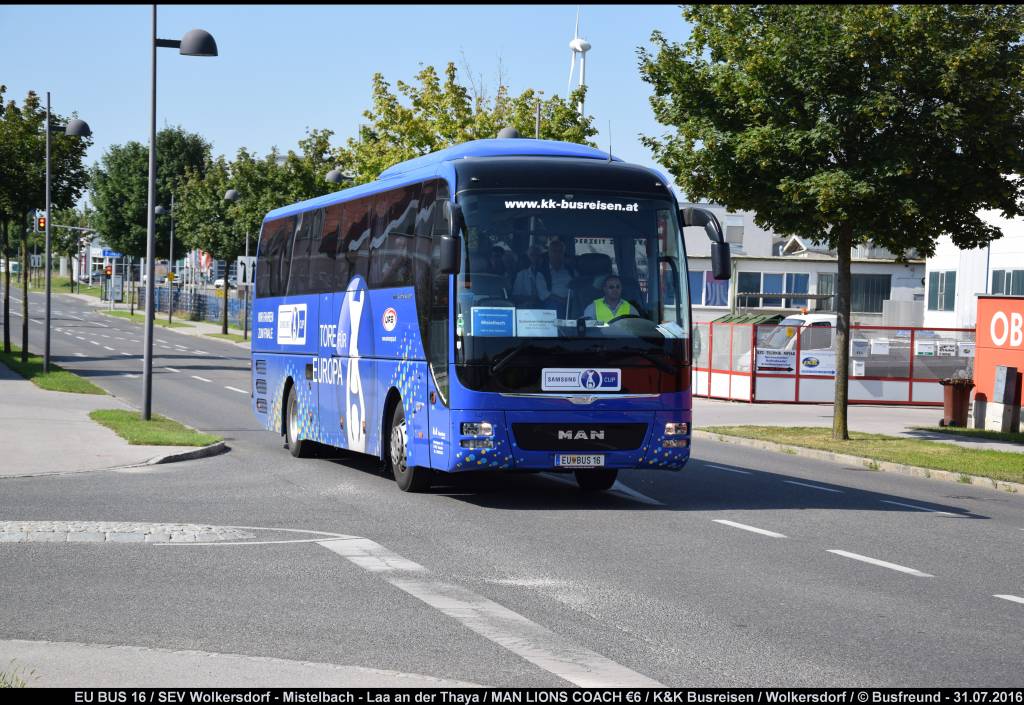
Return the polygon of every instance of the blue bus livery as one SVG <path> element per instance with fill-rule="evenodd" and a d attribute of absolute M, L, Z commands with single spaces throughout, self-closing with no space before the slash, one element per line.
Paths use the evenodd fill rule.
<path fill-rule="evenodd" d="M 252 392 L 254 413 L 266 428 L 282 434 L 292 455 L 303 456 L 314 442 L 378 456 L 405 491 L 427 490 L 434 473 L 477 470 L 572 471 L 582 489 L 608 489 L 624 468 L 680 470 L 689 458 L 691 331 L 685 255 L 680 226 L 702 224 L 710 235 L 715 276 L 728 277 L 728 249 L 714 216 L 698 208 L 680 211 L 663 175 L 582 145 L 517 138 L 472 141 L 390 167 L 374 182 L 275 210 L 264 218 L 258 247 L 252 327 Z"/>

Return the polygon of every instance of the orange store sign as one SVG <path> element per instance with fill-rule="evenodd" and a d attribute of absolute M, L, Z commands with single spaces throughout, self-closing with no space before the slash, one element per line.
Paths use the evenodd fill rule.
<path fill-rule="evenodd" d="M 976 354 L 974 376 L 977 394 L 984 394 L 986 398 L 991 399 L 993 389 L 996 366 L 1005 366 L 1016 367 L 1019 372 L 1024 372 L 1024 297 L 983 295 L 978 298 L 976 338 Z"/>

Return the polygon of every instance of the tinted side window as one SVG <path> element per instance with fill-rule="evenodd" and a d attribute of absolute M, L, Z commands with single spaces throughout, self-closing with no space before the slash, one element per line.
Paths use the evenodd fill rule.
<path fill-rule="evenodd" d="M 443 202 L 449 200 L 447 182 L 438 181 L 424 184 L 421 201 L 421 211 L 424 233 L 430 238 L 431 248 L 429 320 L 429 330 L 427 356 L 442 400 L 446 405 L 449 395 L 448 356 L 452 334 L 449 312 L 449 293 L 450 275 L 440 273 L 437 268 L 440 255 L 440 238 L 449 233 Z"/>
<path fill-rule="evenodd" d="M 413 282 L 414 231 L 418 205 L 418 187 L 406 187 L 375 196 L 374 202 L 377 213 L 375 229 L 371 242 L 369 287 L 376 288 L 406 286 Z"/>
<path fill-rule="evenodd" d="M 352 277 L 359 275 L 366 279 L 368 275 L 369 249 L 371 230 L 371 216 L 368 199 L 343 203 L 342 224 L 343 238 L 337 260 L 336 276 L 345 289 Z"/>
<path fill-rule="evenodd" d="M 283 296 L 286 292 L 291 255 L 291 241 L 294 233 L 295 217 L 288 217 L 276 221 L 274 230 L 270 235 L 268 241 L 268 270 L 266 274 L 268 278 L 268 296 Z"/>
<path fill-rule="evenodd" d="M 347 270 L 347 261 L 343 255 L 339 255 L 340 246 L 343 240 L 342 221 L 343 208 L 340 203 L 327 208 L 324 215 L 323 234 L 318 247 L 316 255 L 311 266 L 311 276 L 318 291 L 323 292 L 330 292 L 343 290 L 347 285 L 348 281 Z M 340 271 L 343 263 L 345 271 Z M 344 273 L 344 279 L 340 278 Z"/>
<path fill-rule="evenodd" d="M 302 295 L 316 292 L 310 276 L 310 261 L 316 256 L 322 231 L 323 215 L 323 208 L 313 211 L 308 211 L 299 215 L 292 251 L 291 274 L 287 289 L 289 295 Z"/>
<path fill-rule="evenodd" d="M 263 224 L 258 242 L 257 261 L 255 276 L 255 297 L 265 297 L 270 295 L 270 273 L 272 268 L 271 247 L 271 241 L 275 234 L 278 226 L 277 221 L 270 221 Z"/>

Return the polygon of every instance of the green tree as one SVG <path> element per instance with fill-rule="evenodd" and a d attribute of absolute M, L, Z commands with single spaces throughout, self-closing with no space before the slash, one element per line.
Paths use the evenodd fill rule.
<path fill-rule="evenodd" d="M 373 75 L 372 107 L 363 113 L 368 122 L 360 126 L 356 137 L 350 139 L 336 154 L 337 163 L 354 175 L 357 184 L 374 180 L 380 172 L 394 164 L 470 140 L 495 137 L 502 127 L 514 127 L 524 136 L 534 136 L 537 105 L 541 108 L 541 138 L 594 145 L 588 139 L 597 134 L 590 117 L 580 115 L 574 106 L 584 97 L 585 89 L 577 89 L 566 100 L 557 96 L 544 100 L 531 88 L 516 96 L 510 96 L 507 86 L 499 85 L 493 100 L 478 92 L 475 98 L 459 81 L 455 64 L 449 62 L 442 78 L 433 66 L 425 66 L 416 75 L 417 85 L 397 81 L 398 96 L 380 73 Z"/>
<path fill-rule="evenodd" d="M 91 172 L 90 197 L 96 209 L 96 223 L 105 242 L 114 249 L 127 256 L 146 257 L 149 156 L 149 147 L 133 140 L 125 144 L 111 146 Z M 180 127 L 165 127 L 156 134 L 157 156 L 156 205 L 169 206 L 172 191 L 181 183 L 189 169 L 203 173 L 210 158 L 210 145 L 201 135 L 189 132 Z M 168 250 L 169 229 L 157 227 L 155 235 L 156 252 L 165 254 Z"/>
<path fill-rule="evenodd" d="M 45 207 L 46 145 L 45 123 L 46 111 L 37 94 L 30 91 L 20 107 L 15 101 L 2 102 L 5 89 L 0 91 L 0 221 L 4 234 L 4 253 L 10 252 L 10 236 L 12 228 L 20 234 L 23 275 L 23 286 L 27 291 L 27 268 L 28 240 L 34 209 Z M 51 140 L 51 199 L 53 208 L 70 207 L 78 200 L 87 183 L 87 171 L 84 165 L 84 155 L 92 142 L 91 138 L 68 137 L 62 133 L 53 133 Z M 5 297 L 4 338 L 5 350 L 9 352 L 9 267 L 5 267 Z M 22 360 L 28 361 L 28 297 L 23 295 Z M 51 125 L 65 124 L 67 119 L 51 111 Z"/>
<path fill-rule="evenodd" d="M 997 209 L 1009 217 L 1021 214 L 1024 132 L 1024 10 L 1013 5 L 785 5 L 716 6 L 686 6 L 682 16 L 694 26 L 688 42 L 671 43 L 658 31 L 651 36 L 658 53 L 639 50 L 641 76 L 655 88 L 651 103 L 657 120 L 676 132 L 643 139 L 692 200 L 706 198 L 735 209 L 755 211 L 758 226 L 827 243 L 838 251 L 837 364 L 833 436 L 847 439 L 851 248 L 870 239 L 895 253 L 933 253 L 936 239 L 948 234 L 960 248 L 977 248 L 1002 234 L 975 214 L 981 209 Z"/>

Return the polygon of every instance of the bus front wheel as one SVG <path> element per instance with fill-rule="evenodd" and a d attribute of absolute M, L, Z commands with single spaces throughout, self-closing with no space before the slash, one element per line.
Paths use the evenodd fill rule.
<path fill-rule="evenodd" d="M 588 491 L 604 491 L 610 489 L 616 481 L 617 475 L 617 469 L 581 469 L 575 471 L 575 478 L 581 490 Z"/>
<path fill-rule="evenodd" d="M 299 458 L 308 456 L 311 444 L 309 441 L 297 440 L 299 433 L 300 424 L 298 402 L 298 395 L 292 387 L 288 392 L 288 398 L 286 406 L 286 421 L 285 426 L 286 444 L 292 456 Z"/>
<path fill-rule="evenodd" d="M 407 428 L 402 404 L 400 400 L 396 405 L 392 418 L 390 433 L 388 464 L 390 470 L 398 486 L 402 491 L 411 492 L 423 492 L 430 488 L 432 469 L 408 465 L 407 456 Z"/>

